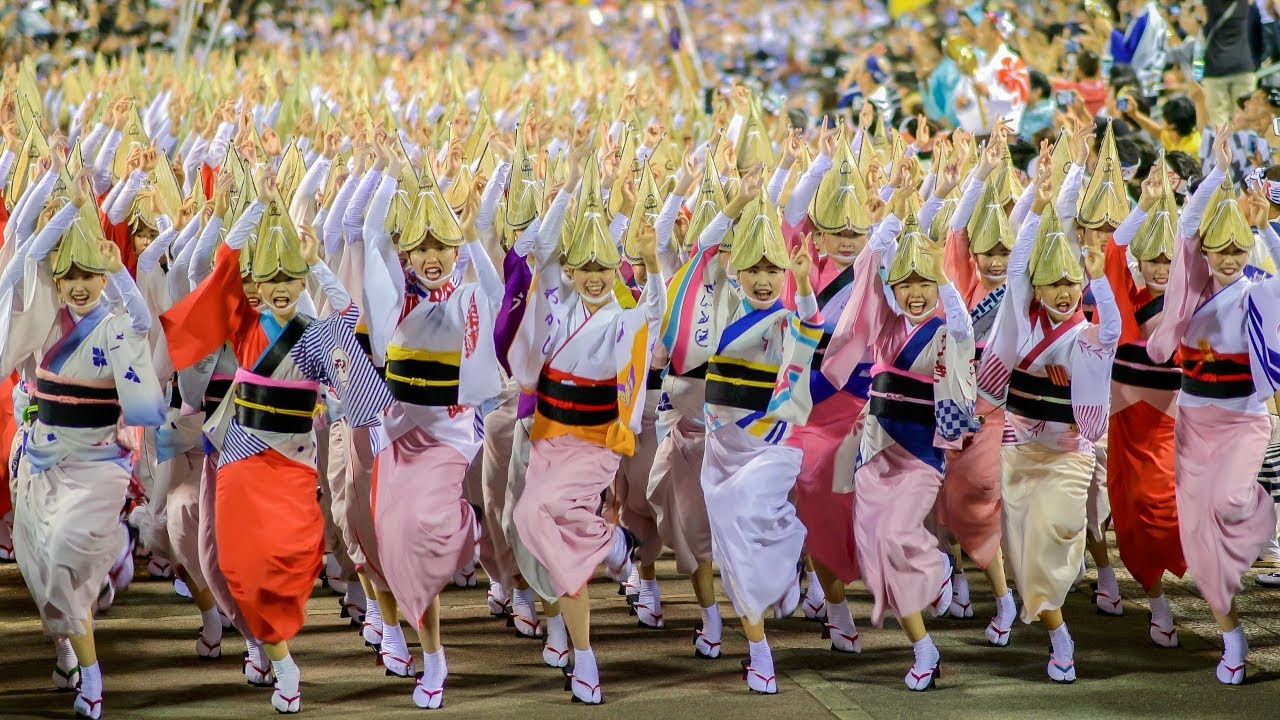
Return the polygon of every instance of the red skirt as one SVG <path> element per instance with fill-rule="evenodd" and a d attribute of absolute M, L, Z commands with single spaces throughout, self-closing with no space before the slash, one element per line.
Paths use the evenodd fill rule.
<path fill-rule="evenodd" d="M 1113 525 L 1122 562 L 1144 588 L 1150 588 L 1167 571 L 1180 578 L 1187 570 L 1180 540 L 1174 469 L 1175 419 L 1146 402 L 1139 401 L 1112 415 L 1109 422 L 1107 478 Z"/>
<path fill-rule="evenodd" d="M 324 522 L 316 496 L 317 474 L 315 468 L 291 460 L 272 450 L 221 467 L 218 471 L 215 518 L 219 563 L 230 591 L 254 636 L 264 643 L 278 643 L 293 638 L 303 625 L 306 606 L 323 560 L 324 542 Z"/>

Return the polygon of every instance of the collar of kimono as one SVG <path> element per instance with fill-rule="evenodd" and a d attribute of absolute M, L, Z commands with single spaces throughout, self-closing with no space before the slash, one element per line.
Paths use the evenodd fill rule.
<path fill-rule="evenodd" d="M 440 302 L 449 299 L 457 287 L 451 279 L 439 287 L 434 289 L 425 287 L 421 282 L 416 282 L 412 284 L 412 290 L 417 298 L 429 302 Z"/>

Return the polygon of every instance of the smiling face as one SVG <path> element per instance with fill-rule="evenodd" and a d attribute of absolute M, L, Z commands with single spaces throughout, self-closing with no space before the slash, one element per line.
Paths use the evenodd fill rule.
<path fill-rule="evenodd" d="M 1035 287 L 1035 297 L 1047 309 L 1050 319 L 1057 324 L 1070 318 L 1075 312 L 1078 307 L 1082 294 L 1082 285 L 1067 278 L 1063 278 L 1051 285 Z"/>
<path fill-rule="evenodd" d="M 1158 295 L 1164 292 L 1168 279 L 1171 261 L 1167 256 L 1163 254 L 1152 260 L 1146 261 L 1140 261 L 1139 266 L 1141 274 L 1148 289 L 1153 295 Z"/>
<path fill-rule="evenodd" d="M 1010 251 L 1004 245 L 997 244 L 990 251 L 974 255 L 976 265 L 981 276 L 984 281 L 997 284 L 1004 282 L 1007 274 L 1007 268 Z"/>
<path fill-rule="evenodd" d="M 1215 281 L 1224 286 L 1231 284 L 1241 277 L 1243 269 L 1247 262 L 1248 254 L 1245 250 L 1235 245 L 1231 245 L 1220 251 L 1208 251 L 1206 255 L 1211 274 Z"/>
<path fill-rule="evenodd" d="M 63 277 L 56 279 L 56 288 L 59 298 L 70 310 L 78 315 L 85 315 L 97 305 L 105 288 L 107 279 L 105 274 L 91 273 L 73 265 Z"/>
<path fill-rule="evenodd" d="M 304 279 L 294 279 L 283 273 L 278 273 L 271 280 L 257 283 L 257 293 L 261 303 L 274 314 L 283 319 L 290 319 L 296 312 L 296 306 L 304 287 Z"/>
<path fill-rule="evenodd" d="M 429 235 L 423 242 L 408 253 L 408 261 L 418 279 L 429 289 L 436 289 L 445 284 L 451 277 L 458 258 L 458 248 L 445 245 Z"/>
<path fill-rule="evenodd" d="M 777 266 L 765 259 L 761 259 L 754 266 L 738 271 L 737 278 L 744 297 L 753 308 L 764 309 L 773 305 L 780 295 L 783 288 L 786 273 L 784 269 Z"/>
<path fill-rule="evenodd" d="M 914 273 L 903 281 L 893 285 L 893 292 L 898 305 L 906 314 L 908 318 L 913 324 L 917 324 L 929 318 L 937 307 L 939 299 L 937 283 Z"/>
<path fill-rule="evenodd" d="M 575 291 L 582 297 L 584 303 L 592 310 L 607 304 L 612 295 L 614 278 L 616 271 L 593 261 L 588 263 L 581 267 L 572 270 L 572 280 Z"/>
<path fill-rule="evenodd" d="M 842 267 L 850 265 L 865 246 L 868 238 L 865 234 L 860 234 L 849 231 L 839 233 L 817 233 L 817 246 L 828 257 Z"/>

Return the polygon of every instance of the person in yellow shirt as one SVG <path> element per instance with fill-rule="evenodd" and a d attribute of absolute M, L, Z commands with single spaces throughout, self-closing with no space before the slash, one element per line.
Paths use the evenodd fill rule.
<path fill-rule="evenodd" d="M 1166 152 L 1181 151 L 1197 157 L 1200 151 L 1201 135 L 1198 127 L 1195 103 L 1188 96 L 1175 96 L 1166 101 L 1162 107 L 1162 121 L 1158 122 L 1145 114 L 1135 99 L 1130 94 L 1121 94 L 1117 101 L 1117 108 L 1125 119 L 1133 122 L 1158 140 Z"/>

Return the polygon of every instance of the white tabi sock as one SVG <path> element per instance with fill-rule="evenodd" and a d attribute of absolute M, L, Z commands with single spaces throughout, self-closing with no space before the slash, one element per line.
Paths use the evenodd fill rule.
<path fill-rule="evenodd" d="M 202 623 L 201 636 L 207 645 L 212 646 L 216 645 L 221 641 L 223 633 L 222 616 L 215 604 L 213 608 L 202 612 Z"/>
<path fill-rule="evenodd" d="M 932 671 L 939 664 L 940 654 L 930 635 L 926 634 L 922 639 L 912 644 L 915 658 L 913 669 L 920 674 Z"/>
<path fill-rule="evenodd" d="M 65 638 L 57 638 L 55 642 L 57 658 L 57 666 L 64 671 L 70 671 L 78 666 L 78 660 L 75 651 L 69 640 Z"/>
<path fill-rule="evenodd" d="M 1074 642 L 1068 630 L 1066 623 L 1064 623 L 1050 633 L 1053 657 L 1061 661 L 1066 661 L 1073 660 L 1074 648 Z"/>
<path fill-rule="evenodd" d="M 663 615 L 662 610 L 659 584 L 657 579 L 647 580 L 641 579 L 639 582 L 639 597 L 638 604 L 645 605 L 651 615 L 655 617 Z"/>
<path fill-rule="evenodd" d="M 775 675 L 775 670 L 770 647 L 767 638 L 758 642 L 749 642 L 749 661 L 751 669 L 765 678 L 769 678 Z"/>
<path fill-rule="evenodd" d="M 1236 629 L 1222 634 L 1224 646 L 1223 661 L 1232 666 L 1238 666 L 1244 663 L 1248 652 L 1247 638 L 1244 633 L 1242 625 L 1238 625 Z"/>
<path fill-rule="evenodd" d="M 100 700 L 103 696 L 103 680 L 100 663 L 95 662 L 94 664 L 81 667 L 81 683 L 79 694 L 88 700 Z"/>
<path fill-rule="evenodd" d="M 300 669 L 290 654 L 280 661 L 272 660 L 271 665 L 276 678 L 276 686 L 283 695 L 287 697 L 297 696 L 300 685 Z"/>
<path fill-rule="evenodd" d="M 1173 627 L 1173 621 L 1171 608 L 1166 595 L 1163 594 L 1157 597 L 1149 599 L 1150 607 L 1152 616 L 1151 622 L 1161 628 L 1169 628 Z"/>
<path fill-rule="evenodd" d="M 1098 568 L 1098 592 L 1106 594 L 1114 598 L 1120 597 L 1116 575 L 1113 567 L 1108 566 Z"/>
<path fill-rule="evenodd" d="M 717 603 L 705 608 L 701 608 L 702 620 L 703 625 L 702 630 L 704 636 L 713 642 L 717 642 L 721 641 L 722 631 L 722 620 Z"/>

